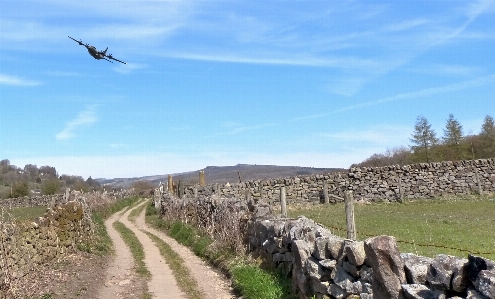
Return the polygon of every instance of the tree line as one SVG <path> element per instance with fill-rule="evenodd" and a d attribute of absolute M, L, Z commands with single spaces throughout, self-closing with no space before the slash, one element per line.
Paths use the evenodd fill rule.
<path fill-rule="evenodd" d="M 463 127 L 453 114 L 450 114 L 446 122 L 442 137 L 437 137 L 437 133 L 432 128 L 428 120 L 422 115 L 418 116 L 412 133 L 410 139 L 411 144 L 408 146 L 402 146 L 387 150 L 385 153 L 378 154 L 374 154 L 360 163 L 351 165 L 351 167 L 378 167 L 397 164 L 402 165 L 425 162 L 453 161 L 462 160 L 491 158 L 495 158 L 495 125 L 493 117 L 486 115 L 479 134 L 465 135 L 463 131 Z"/>
<path fill-rule="evenodd" d="M 87 192 L 93 190 L 100 190 L 103 188 L 100 183 L 90 177 L 85 180 L 81 176 L 69 175 L 64 174 L 59 176 L 55 167 L 47 166 L 42 166 L 38 168 L 37 165 L 28 164 L 21 168 L 11 164 L 7 158 L 0 161 L 0 198 L 18 197 L 30 195 L 31 190 L 36 190 L 45 195 L 50 195 L 63 192 L 67 187 L 76 190 Z"/>

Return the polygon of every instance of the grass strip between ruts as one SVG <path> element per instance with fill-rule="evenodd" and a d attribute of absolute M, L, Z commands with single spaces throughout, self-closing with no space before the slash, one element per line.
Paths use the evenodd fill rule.
<path fill-rule="evenodd" d="M 143 230 L 152 240 L 156 245 L 172 271 L 178 285 L 181 290 L 186 294 L 187 298 L 192 299 L 199 299 L 203 298 L 202 293 L 199 291 L 196 280 L 192 277 L 188 268 L 184 264 L 184 260 L 165 242 L 157 236 L 149 232 Z"/>
<path fill-rule="evenodd" d="M 134 233 L 122 223 L 116 220 L 113 225 L 115 229 L 119 232 L 122 238 L 126 244 L 129 248 L 133 256 L 135 263 L 136 267 L 135 272 L 146 277 L 150 277 L 151 274 L 145 265 L 144 259 L 145 255 L 143 247 Z"/>

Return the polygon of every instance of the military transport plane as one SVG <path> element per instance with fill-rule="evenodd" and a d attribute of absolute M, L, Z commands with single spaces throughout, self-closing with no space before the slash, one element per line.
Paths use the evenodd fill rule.
<path fill-rule="evenodd" d="M 114 60 L 124 64 L 126 64 L 127 63 L 120 60 L 113 57 L 112 54 L 107 55 L 106 53 L 108 49 L 108 47 L 103 51 L 98 51 L 95 47 L 88 44 L 84 44 L 81 39 L 79 41 L 69 36 L 67 36 L 71 39 L 78 43 L 78 44 L 86 47 L 88 51 L 91 56 L 98 60 L 103 59 L 113 63 L 111 60 Z"/>

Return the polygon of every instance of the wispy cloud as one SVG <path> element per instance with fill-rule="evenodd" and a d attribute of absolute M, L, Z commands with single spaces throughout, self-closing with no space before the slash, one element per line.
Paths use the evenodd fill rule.
<path fill-rule="evenodd" d="M 182 59 L 237 63 L 254 64 L 285 65 L 320 67 L 330 67 L 346 69 L 354 69 L 375 68 L 379 66 L 379 63 L 373 59 L 345 56 L 325 57 L 311 56 L 306 53 L 298 55 L 292 55 L 288 54 L 282 55 L 274 54 L 272 58 L 267 55 L 261 55 L 242 53 L 243 54 L 227 53 L 222 54 L 216 53 L 205 53 L 169 52 L 161 55 L 168 57 Z"/>
<path fill-rule="evenodd" d="M 41 82 L 22 78 L 20 77 L 2 74 L 0 74 L 0 84 L 4 85 L 17 86 L 21 86 L 19 87 L 26 86 L 36 86 L 41 85 Z"/>
<path fill-rule="evenodd" d="M 479 77 L 472 80 L 451 84 L 443 86 L 437 87 L 428 88 L 412 92 L 398 94 L 390 97 L 386 97 L 378 100 L 365 102 L 354 105 L 347 106 L 333 111 L 333 113 L 337 113 L 368 107 L 390 102 L 402 100 L 412 99 L 420 97 L 432 96 L 434 95 L 454 92 L 479 86 L 485 85 L 491 82 L 495 82 L 495 75 L 488 75 L 490 76 Z"/>
<path fill-rule="evenodd" d="M 223 126 L 227 128 L 227 130 L 222 132 L 220 132 L 206 136 L 202 137 L 204 138 L 208 138 L 212 137 L 229 135 L 233 135 L 248 131 L 259 130 L 264 128 L 271 127 L 275 126 L 277 124 L 269 123 L 261 124 L 257 125 L 245 126 L 238 124 L 234 122 L 227 122 L 229 123 L 224 123 L 224 125 Z"/>
<path fill-rule="evenodd" d="M 114 69 L 117 72 L 123 74 L 130 74 L 132 71 L 146 68 L 149 66 L 147 64 L 133 63 L 128 63 L 124 65 L 119 63 Z"/>
<path fill-rule="evenodd" d="M 429 21 L 429 20 L 422 18 L 420 19 L 416 19 L 403 21 L 399 23 L 387 25 L 384 29 L 385 31 L 398 32 L 412 29 L 416 27 L 424 25 L 430 22 Z"/>
<path fill-rule="evenodd" d="M 467 89 L 485 85 L 495 82 L 495 74 L 476 78 L 475 79 L 452 84 L 436 87 L 428 88 L 406 93 L 402 93 L 372 101 L 363 102 L 356 104 L 343 107 L 327 113 L 318 113 L 311 115 L 295 117 L 290 120 L 293 121 L 299 121 L 324 117 L 332 114 L 345 112 L 369 107 L 391 102 L 411 99 L 436 95 L 441 94 L 454 92 Z"/>
<path fill-rule="evenodd" d="M 426 66 L 411 68 L 407 70 L 416 73 L 449 76 L 470 76 L 481 73 L 482 71 L 481 67 L 477 67 L 458 65 L 435 64 Z"/>
<path fill-rule="evenodd" d="M 97 105 L 94 105 L 87 107 L 82 111 L 81 111 L 76 118 L 68 122 L 63 130 L 56 134 L 56 140 L 66 140 L 74 137 L 75 135 L 74 131 L 82 126 L 89 125 L 97 121 L 96 110 Z"/>

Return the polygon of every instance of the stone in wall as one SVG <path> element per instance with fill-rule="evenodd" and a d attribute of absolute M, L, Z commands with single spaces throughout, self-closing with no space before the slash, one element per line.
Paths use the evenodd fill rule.
<path fill-rule="evenodd" d="M 479 292 L 485 296 L 489 298 L 495 298 L 495 270 L 481 270 L 476 279 L 474 285 Z"/>
<path fill-rule="evenodd" d="M 401 285 L 406 283 L 406 279 L 404 269 L 404 265 L 400 257 L 396 241 L 394 237 L 386 236 L 380 236 L 368 239 L 364 242 L 364 246 L 367 258 L 368 265 L 373 269 L 373 274 L 372 287 L 374 296 L 378 298 L 401 298 L 402 294 L 402 287 Z"/>
<path fill-rule="evenodd" d="M 414 254 L 410 253 L 402 253 L 401 257 L 404 263 L 405 269 L 406 279 L 408 284 L 426 284 L 426 278 L 430 264 L 432 264 L 434 259 L 426 257 L 418 256 Z"/>
<path fill-rule="evenodd" d="M 433 261 L 430 265 L 428 270 L 426 279 L 429 285 L 439 290 L 460 292 L 466 289 L 469 284 L 468 271 L 468 260 L 446 255 L 440 254 Z"/>

